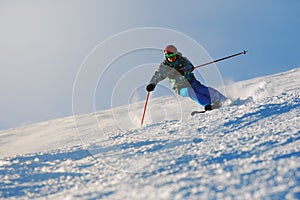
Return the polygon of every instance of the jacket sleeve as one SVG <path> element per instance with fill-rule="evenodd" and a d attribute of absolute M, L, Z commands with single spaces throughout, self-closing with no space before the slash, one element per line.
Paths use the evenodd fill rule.
<path fill-rule="evenodd" d="M 194 70 L 194 67 L 192 63 L 186 58 L 185 59 L 185 69 L 183 70 L 190 72 Z"/>
<path fill-rule="evenodd" d="M 188 80 L 193 80 L 195 78 L 193 73 L 194 67 L 192 63 L 186 58 L 184 58 L 184 67 L 181 68 L 180 71 L 183 76 Z"/>
<path fill-rule="evenodd" d="M 151 79 L 150 82 L 151 83 L 155 85 L 159 82 L 163 80 L 167 77 L 167 66 L 162 63 L 154 74 Z"/>

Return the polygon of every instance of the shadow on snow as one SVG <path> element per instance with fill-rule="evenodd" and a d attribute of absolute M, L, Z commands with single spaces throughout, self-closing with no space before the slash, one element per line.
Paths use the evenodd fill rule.
<path fill-rule="evenodd" d="M 256 123 L 260 120 L 263 119 L 277 115 L 279 115 L 290 112 L 290 111 L 299 107 L 300 105 L 300 99 L 297 98 L 293 100 L 293 103 L 285 101 L 284 103 L 280 104 L 267 104 L 261 105 L 259 106 L 257 111 L 244 114 L 244 115 L 228 122 L 224 123 L 225 128 L 226 127 L 230 127 L 230 130 L 226 132 L 233 132 L 251 125 L 252 124 Z"/>
<path fill-rule="evenodd" d="M 20 155 L 5 161 L 9 162 L 5 166 L 0 168 L 0 176 L 5 178 L 5 180 L 1 180 L 0 185 L 0 197 L 5 198 L 14 197 L 21 198 L 28 195 L 28 193 L 37 194 L 40 196 L 45 196 L 56 193 L 65 189 L 65 187 L 60 184 L 51 186 L 51 191 L 46 191 L 49 189 L 45 189 L 45 184 L 51 184 L 51 180 L 65 180 L 69 179 L 71 180 L 76 177 L 79 177 L 83 175 L 82 173 L 70 172 L 57 170 L 57 166 L 64 163 L 66 160 L 71 162 L 82 159 L 90 155 L 88 151 L 78 148 L 68 152 L 58 152 L 42 153 L 26 155 Z M 84 166 L 80 166 L 78 171 L 83 168 L 88 167 L 83 165 Z"/>

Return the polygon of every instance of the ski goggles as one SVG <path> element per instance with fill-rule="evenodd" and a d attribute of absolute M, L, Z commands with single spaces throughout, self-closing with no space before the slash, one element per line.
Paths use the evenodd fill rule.
<path fill-rule="evenodd" d="M 175 52 L 171 53 L 165 53 L 165 57 L 168 58 L 172 58 L 176 56 L 178 54 Z"/>

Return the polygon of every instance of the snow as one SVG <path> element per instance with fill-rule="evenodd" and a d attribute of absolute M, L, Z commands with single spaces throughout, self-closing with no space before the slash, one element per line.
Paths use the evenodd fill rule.
<path fill-rule="evenodd" d="M 143 102 L 137 102 L 130 105 L 78 116 L 73 116 L 25 126 L 0 132 L 0 198 L 7 199 L 148 199 L 300 199 L 300 133 L 299 129 L 300 109 L 300 68 L 274 75 L 247 80 L 226 86 L 227 95 L 234 99 L 241 98 L 232 105 L 191 117 L 189 112 L 200 108 L 190 100 L 173 96 L 150 98 L 144 126 L 139 126 L 143 106 Z"/>

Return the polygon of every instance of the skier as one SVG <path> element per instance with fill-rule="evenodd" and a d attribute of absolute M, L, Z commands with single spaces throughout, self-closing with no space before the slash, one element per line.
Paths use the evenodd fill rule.
<path fill-rule="evenodd" d="M 183 57 L 181 53 L 177 51 L 177 48 L 173 45 L 167 45 L 164 50 L 164 54 L 165 58 L 159 66 L 158 70 L 155 72 L 146 88 L 147 91 L 149 92 L 153 91 L 158 83 L 168 77 L 170 83 L 173 89 L 180 95 L 184 97 L 189 97 L 200 105 L 204 107 L 205 111 L 212 110 L 221 107 L 223 102 L 226 101 L 227 98 L 217 90 L 210 87 L 207 87 L 199 82 L 195 77 L 193 73 L 194 67 L 192 63 L 185 57 Z"/>

